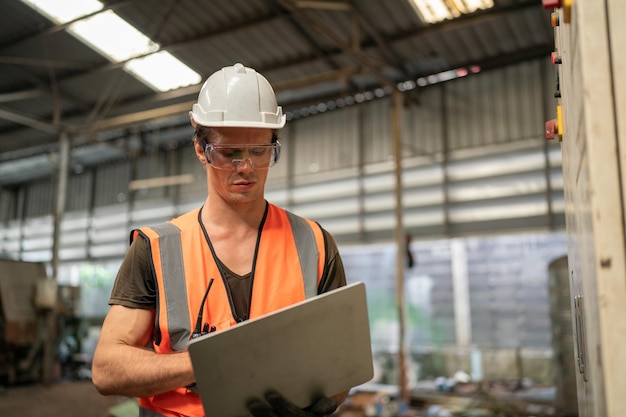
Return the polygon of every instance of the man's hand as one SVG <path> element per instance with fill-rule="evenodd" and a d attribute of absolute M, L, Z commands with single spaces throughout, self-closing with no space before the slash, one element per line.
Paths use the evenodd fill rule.
<path fill-rule="evenodd" d="M 271 391 L 265 395 L 266 403 L 257 398 L 250 400 L 247 404 L 247 408 L 254 417 L 322 417 L 332 414 L 337 408 L 338 404 L 333 398 L 323 397 L 309 407 L 302 409 L 289 402 L 281 395 L 277 392 Z"/>

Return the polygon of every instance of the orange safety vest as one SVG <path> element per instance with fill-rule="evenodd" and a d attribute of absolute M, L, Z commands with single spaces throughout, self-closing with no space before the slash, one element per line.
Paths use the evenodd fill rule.
<path fill-rule="evenodd" d="M 145 227 L 132 232 L 131 240 L 140 234 L 148 239 L 158 290 L 158 297 L 152 346 L 158 354 L 186 350 L 189 338 L 194 328 L 202 300 L 212 277 L 214 281 L 204 306 L 203 323 L 207 322 L 218 331 L 237 324 L 232 312 L 225 283 L 214 259 L 200 224 L 199 208 L 170 221 L 152 228 Z M 324 237 L 320 227 L 314 222 L 295 215 L 269 203 L 257 248 L 256 262 L 253 267 L 253 282 L 249 318 L 252 319 L 316 295 L 324 271 L 325 257 Z M 139 399 L 140 417 L 179 417 L 184 416 L 201 417 L 205 415 L 199 396 L 184 386 L 175 390 L 149 397 Z M 181 308 L 181 300 L 187 300 L 187 309 Z"/>

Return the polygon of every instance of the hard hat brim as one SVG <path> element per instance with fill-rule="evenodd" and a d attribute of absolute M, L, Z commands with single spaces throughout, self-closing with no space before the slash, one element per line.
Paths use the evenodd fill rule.
<path fill-rule="evenodd" d="M 202 117 L 195 117 L 193 111 L 188 112 L 193 126 L 195 124 L 207 127 L 242 127 L 257 128 L 282 129 L 286 123 L 286 115 L 281 115 L 277 122 L 251 121 L 232 120 L 234 121 L 224 120 L 219 121 L 215 120 L 202 120 Z"/>

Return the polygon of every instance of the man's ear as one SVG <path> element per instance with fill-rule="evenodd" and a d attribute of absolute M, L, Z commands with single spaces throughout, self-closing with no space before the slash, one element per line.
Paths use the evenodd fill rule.
<path fill-rule="evenodd" d="M 207 163 L 206 158 L 206 154 L 205 156 L 203 145 L 196 140 L 195 138 L 193 142 L 195 151 L 197 157 L 202 164 L 206 164 Z"/>

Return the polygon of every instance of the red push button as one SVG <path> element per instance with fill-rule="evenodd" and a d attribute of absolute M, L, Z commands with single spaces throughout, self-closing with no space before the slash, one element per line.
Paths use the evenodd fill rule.
<path fill-rule="evenodd" d="M 558 8 L 562 7 L 562 1 L 564 0 L 542 0 L 544 10 L 545 9 Z"/>

